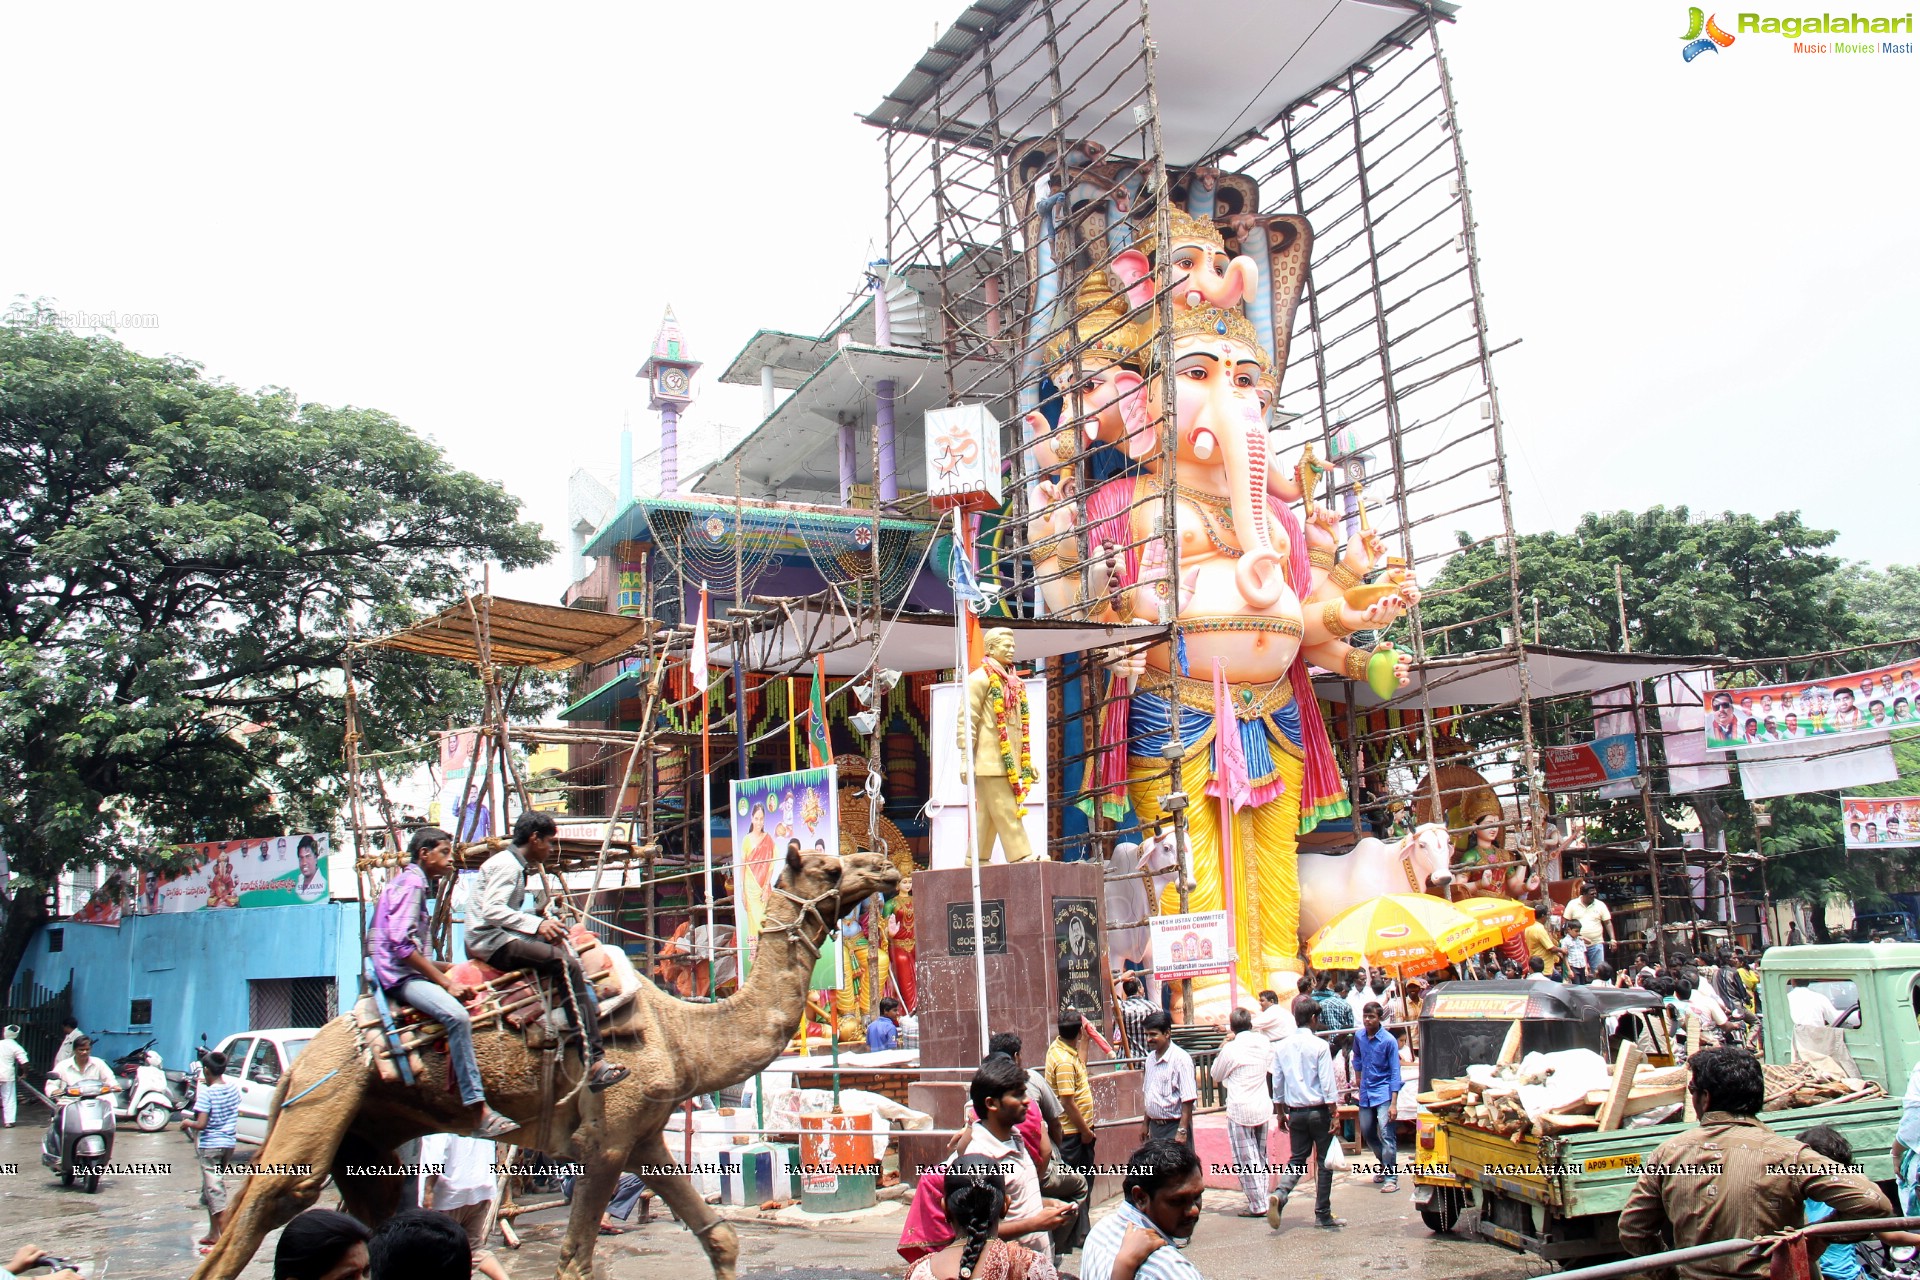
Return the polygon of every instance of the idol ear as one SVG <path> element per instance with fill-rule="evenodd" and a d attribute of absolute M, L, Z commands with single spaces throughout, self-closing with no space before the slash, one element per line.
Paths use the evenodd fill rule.
<path fill-rule="evenodd" d="M 803 862 L 800 850 L 790 847 L 787 852 L 785 860 L 787 867 L 796 878 L 803 872 Z"/>
<path fill-rule="evenodd" d="M 1146 255 L 1138 249 L 1127 249 L 1116 255 L 1109 269 L 1125 290 L 1129 307 L 1135 309 L 1150 306 L 1154 300 L 1154 290 L 1150 263 Z"/>
<path fill-rule="evenodd" d="M 1154 452 L 1160 443 L 1151 427 L 1147 390 L 1142 376 L 1126 369 L 1114 374 L 1113 385 L 1117 395 L 1117 405 L 1125 432 L 1125 448 L 1129 458 L 1137 460 L 1143 458 Z"/>

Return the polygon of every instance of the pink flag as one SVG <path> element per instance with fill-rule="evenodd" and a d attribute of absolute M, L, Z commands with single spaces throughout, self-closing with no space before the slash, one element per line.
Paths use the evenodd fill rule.
<path fill-rule="evenodd" d="M 1232 706 L 1221 658 L 1213 658 L 1216 724 L 1214 744 L 1215 756 L 1214 778 L 1208 783 L 1207 791 L 1210 796 L 1226 801 L 1233 813 L 1253 802 L 1239 723 Z"/>

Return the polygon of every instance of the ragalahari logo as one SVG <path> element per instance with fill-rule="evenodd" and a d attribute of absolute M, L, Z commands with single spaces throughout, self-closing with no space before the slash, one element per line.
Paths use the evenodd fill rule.
<path fill-rule="evenodd" d="M 1680 38 L 1686 42 L 1682 50 L 1683 59 L 1689 63 L 1702 53 L 1726 48 L 1734 44 L 1734 37 L 1724 31 L 1716 24 L 1715 15 L 1708 15 L 1700 7 L 1691 7 L 1688 11 L 1689 15 L 1687 32 Z"/>

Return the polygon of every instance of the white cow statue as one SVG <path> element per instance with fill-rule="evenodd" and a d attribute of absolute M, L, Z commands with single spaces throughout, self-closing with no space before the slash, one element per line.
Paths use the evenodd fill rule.
<path fill-rule="evenodd" d="M 1350 907 L 1384 894 L 1424 892 L 1444 897 L 1453 877 L 1450 870 L 1453 848 L 1445 825 L 1427 822 L 1392 846 L 1374 837 L 1365 837 L 1344 853 L 1330 854 L 1301 850 L 1298 859 L 1300 891 L 1300 936 L 1303 949 L 1314 934 Z"/>

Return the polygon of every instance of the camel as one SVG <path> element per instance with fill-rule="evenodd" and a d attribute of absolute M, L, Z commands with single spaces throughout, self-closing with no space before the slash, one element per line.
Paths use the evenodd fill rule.
<path fill-rule="evenodd" d="M 578 1087 L 582 1067 L 574 1049 L 554 1072 L 555 1111 L 543 1117 L 541 1054 L 529 1050 L 518 1033 L 476 1028 L 475 1045 L 490 1104 L 525 1127 L 506 1140 L 556 1152 L 571 1138 L 573 1159 L 585 1167 L 575 1189 L 557 1280 L 591 1280 L 599 1223 L 623 1169 L 635 1171 L 701 1241 L 716 1280 L 735 1280 L 739 1241 L 732 1227 L 710 1209 L 669 1152 L 663 1130 L 682 1101 L 737 1084 L 765 1068 L 784 1050 L 800 1021 L 812 964 L 832 923 L 874 893 L 891 894 L 901 878 L 891 862 L 877 853 L 791 854 L 777 879 L 749 977 L 738 992 L 715 1004 L 683 1002 L 644 981 L 634 1001 L 602 1025 L 608 1060 L 631 1068 L 631 1076 L 600 1095 Z M 395 1147 L 431 1132 L 466 1132 L 472 1119 L 443 1078 L 409 1085 L 384 1082 L 365 1058 L 350 1015 L 328 1022 L 295 1062 L 277 1087 L 259 1167 L 230 1206 L 227 1229 L 193 1274 L 193 1280 L 235 1280 L 268 1234 L 313 1204 L 330 1172 L 348 1213 L 374 1225 L 398 1210 L 405 1178 L 364 1170 L 396 1165 Z"/>

